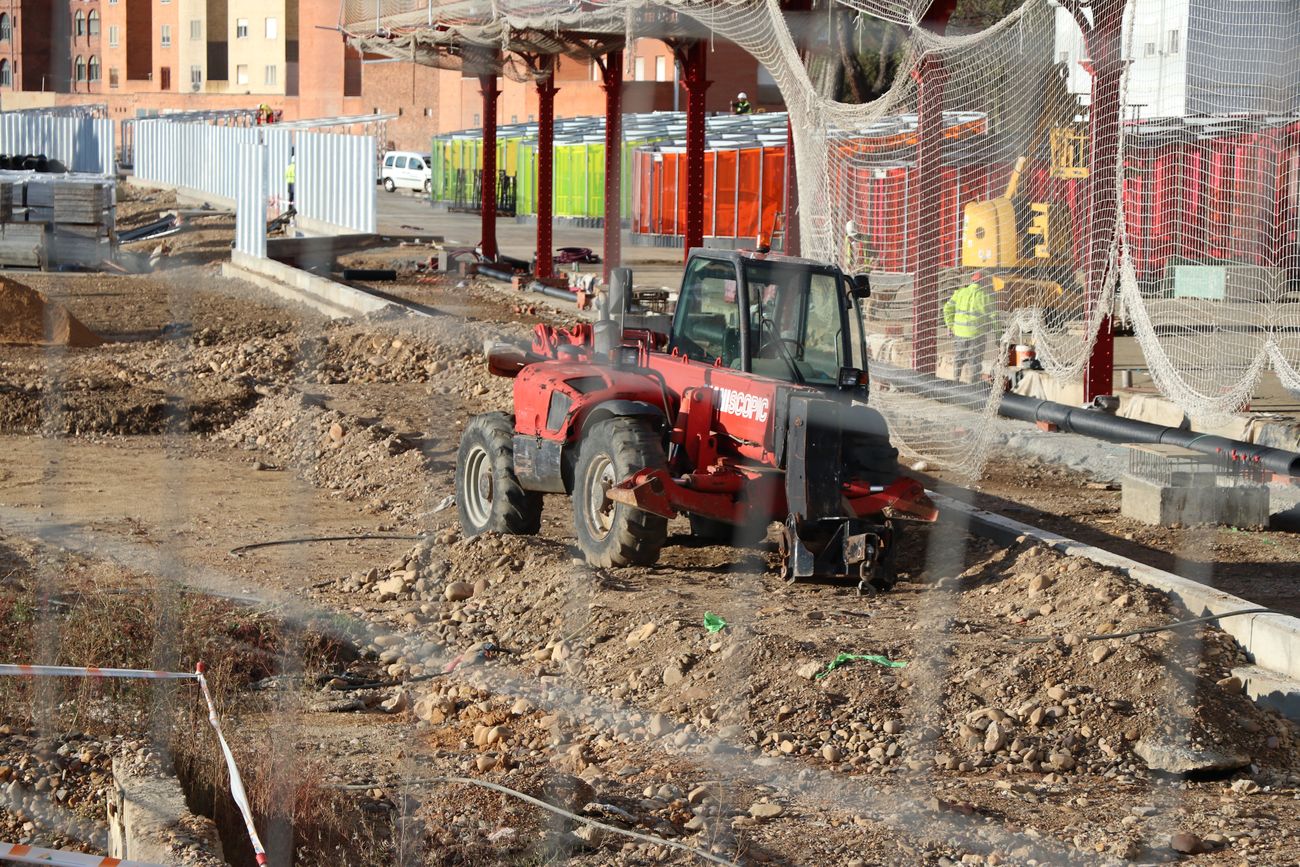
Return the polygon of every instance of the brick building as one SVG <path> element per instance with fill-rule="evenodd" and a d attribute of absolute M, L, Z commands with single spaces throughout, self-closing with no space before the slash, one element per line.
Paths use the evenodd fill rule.
<path fill-rule="evenodd" d="M 393 113 L 384 146 L 423 150 L 436 133 L 479 126 L 483 105 L 477 77 L 381 58 L 362 59 L 337 30 L 339 0 L 0 0 L 0 107 L 13 108 L 82 103 L 107 104 L 110 116 L 119 120 L 177 110 L 253 109 L 266 102 L 289 118 Z M 671 110 L 685 105 L 672 52 L 661 41 L 638 39 L 624 54 L 624 112 Z M 745 90 L 759 107 L 780 108 L 774 87 L 751 56 L 732 45 L 718 42 L 709 57 L 708 111 L 726 111 L 738 90 Z M 604 94 L 595 64 L 562 58 L 557 69 L 557 117 L 603 114 Z M 537 94 L 533 85 L 498 78 L 500 123 L 536 120 Z"/>
<path fill-rule="evenodd" d="M 40 91 L 54 84 L 49 78 L 55 15 L 50 0 L 0 0 L 0 102 L 9 92 Z"/>

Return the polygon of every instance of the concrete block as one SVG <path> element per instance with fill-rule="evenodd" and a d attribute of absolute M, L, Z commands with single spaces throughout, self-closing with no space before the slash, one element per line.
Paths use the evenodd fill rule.
<path fill-rule="evenodd" d="M 1265 669 L 1256 665 L 1249 665 L 1233 669 L 1231 673 L 1242 681 L 1247 695 L 1259 705 L 1274 710 L 1295 721 L 1300 721 L 1300 681 Z"/>
<path fill-rule="evenodd" d="M 109 793 L 107 808 L 110 857 L 152 864 L 185 864 L 194 867 L 218 867 L 226 864 L 216 827 L 211 820 L 191 813 L 178 778 L 160 772 L 157 767 L 139 768 L 116 759 L 113 764 L 113 785 Z"/>
<path fill-rule="evenodd" d="M 1202 475 L 1198 474 L 1191 478 L 1175 480 L 1187 483 L 1167 485 L 1127 474 L 1122 481 L 1121 515 L 1155 526 L 1174 526 L 1221 525 L 1241 527 L 1259 527 L 1269 525 L 1269 490 L 1263 486 L 1241 486 L 1227 487 L 1205 484 Z"/>

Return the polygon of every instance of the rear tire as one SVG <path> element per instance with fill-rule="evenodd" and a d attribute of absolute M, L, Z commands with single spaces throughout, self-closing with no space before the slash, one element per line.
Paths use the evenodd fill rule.
<path fill-rule="evenodd" d="M 650 565 L 656 562 L 667 537 L 667 519 L 608 499 L 606 493 L 611 486 L 646 468 L 661 468 L 667 463 L 659 436 L 644 420 L 633 418 L 611 418 L 593 425 L 582 439 L 575 471 L 572 501 L 578 545 L 591 565 L 608 568 L 630 565 Z"/>
<path fill-rule="evenodd" d="M 513 421 L 507 414 L 497 412 L 479 415 L 471 419 L 462 437 L 458 453 L 455 492 L 458 511 L 463 531 L 466 536 L 475 536 L 485 532 L 495 532 L 519 535 L 534 535 L 540 530 L 543 495 L 523 488 L 513 470 Z"/>

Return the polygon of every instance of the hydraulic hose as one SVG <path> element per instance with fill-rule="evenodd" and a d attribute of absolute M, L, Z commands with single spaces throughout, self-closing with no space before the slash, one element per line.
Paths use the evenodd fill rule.
<path fill-rule="evenodd" d="M 1174 445 L 1208 455 L 1243 463 L 1284 476 L 1300 478 L 1300 455 L 1294 452 L 1203 433 L 1164 426 L 1117 416 L 1093 409 L 1074 407 L 1055 402 L 1006 393 L 1001 396 L 997 412 L 1004 417 L 1033 423 L 1042 422 L 1052 424 L 1064 431 L 1115 443 L 1144 443 Z M 917 393 L 929 398 L 972 408 L 982 407 L 990 398 L 990 384 L 963 384 L 873 360 L 870 370 L 871 377 L 893 388 Z"/>

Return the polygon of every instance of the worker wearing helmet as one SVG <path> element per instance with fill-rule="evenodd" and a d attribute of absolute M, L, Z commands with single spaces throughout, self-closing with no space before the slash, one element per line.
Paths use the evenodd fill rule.
<path fill-rule="evenodd" d="M 753 109 L 751 104 L 748 99 L 747 93 L 743 91 L 738 93 L 736 98 L 732 105 L 733 113 L 737 115 L 747 115 L 752 113 Z"/>
<path fill-rule="evenodd" d="M 987 335 L 993 332 L 997 325 L 998 317 L 995 298 L 985 286 L 983 272 L 976 271 L 971 276 L 970 282 L 958 289 L 946 302 L 943 309 L 944 322 L 954 339 L 954 379 L 962 380 L 963 369 L 971 368 L 971 382 L 980 379 Z"/>
<path fill-rule="evenodd" d="M 296 162 L 296 156 L 293 150 L 291 150 L 290 159 L 285 169 L 284 178 L 287 188 L 289 210 L 295 210 L 295 192 L 297 171 Z"/>
<path fill-rule="evenodd" d="M 849 219 L 845 225 L 844 254 L 842 264 L 844 273 L 851 275 L 870 271 L 874 263 L 874 259 L 869 248 L 868 237 L 859 231 L 855 221 Z"/>

